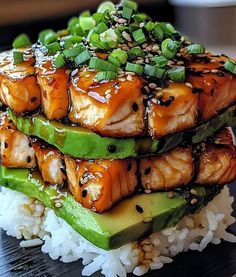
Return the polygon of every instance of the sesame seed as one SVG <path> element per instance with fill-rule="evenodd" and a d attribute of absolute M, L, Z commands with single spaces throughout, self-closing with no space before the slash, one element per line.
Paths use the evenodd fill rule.
<path fill-rule="evenodd" d="M 144 223 L 148 223 L 152 221 L 153 219 L 150 217 L 146 217 L 148 218 L 144 218 L 143 221 Z"/>
<path fill-rule="evenodd" d="M 108 99 L 112 98 L 111 97 L 111 94 L 107 94 L 105 98 Z"/>
<path fill-rule="evenodd" d="M 187 82 L 184 84 L 188 87 L 193 88 L 192 84 L 188 82 Z"/>
<path fill-rule="evenodd" d="M 195 198 L 194 197 L 191 201 L 192 206 L 193 205 L 197 203 L 199 201 Z"/>
<path fill-rule="evenodd" d="M 119 18 L 121 19 L 118 19 L 118 23 L 123 24 L 127 22 L 127 20 L 123 18 Z"/>
<path fill-rule="evenodd" d="M 190 191 L 191 194 L 196 195 L 197 195 L 197 194 L 196 190 L 192 189 Z"/>
<path fill-rule="evenodd" d="M 216 69 L 211 70 L 212 73 L 218 73 L 218 70 Z"/>
<path fill-rule="evenodd" d="M 136 204 L 136 209 L 139 213 L 143 213 L 143 208 L 141 206 L 137 205 Z"/>
<path fill-rule="evenodd" d="M 140 23 L 139 27 L 142 28 L 145 26 L 145 23 L 141 22 L 143 23 Z"/>
<path fill-rule="evenodd" d="M 144 246 L 142 247 L 145 252 L 151 252 L 152 251 L 152 247 L 149 243 L 149 245 L 145 244 L 146 245 L 142 245 Z"/>
<path fill-rule="evenodd" d="M 62 207 L 62 204 L 60 202 L 56 202 L 55 205 L 56 208 L 58 208 Z"/>
<path fill-rule="evenodd" d="M 208 69 L 204 70 L 201 72 L 205 74 L 207 73 L 210 73 L 210 70 L 206 70 Z"/>
<path fill-rule="evenodd" d="M 149 44 L 145 43 L 142 45 L 142 48 L 146 48 L 148 45 Z"/>
<path fill-rule="evenodd" d="M 127 41 L 132 42 L 132 38 L 131 37 L 127 32 L 124 31 L 123 30 L 122 35 Z"/>
<path fill-rule="evenodd" d="M 109 89 L 105 91 L 105 95 L 108 94 L 110 94 L 111 90 L 112 89 Z"/>
<path fill-rule="evenodd" d="M 144 89 L 147 90 L 145 91 L 149 93 L 150 91 L 149 87 L 148 86 L 144 86 Z"/>
<path fill-rule="evenodd" d="M 159 49 L 160 49 L 158 45 L 154 45 L 152 48 L 152 51 L 155 52 L 159 51 Z"/>
<path fill-rule="evenodd" d="M 144 192 L 147 194 L 150 194 L 152 191 L 150 189 L 146 189 Z"/>
<path fill-rule="evenodd" d="M 215 63 L 217 61 L 215 59 L 211 59 L 210 61 L 211 63 Z"/>
<path fill-rule="evenodd" d="M 129 81 L 132 81 L 133 79 L 132 75 L 129 74 L 127 77 L 128 82 Z"/>
<path fill-rule="evenodd" d="M 183 61 L 179 61 L 178 60 L 177 65 L 183 65 L 185 63 Z"/>
<path fill-rule="evenodd" d="M 133 43 L 128 42 L 128 46 L 129 48 L 133 48 L 134 47 Z"/>
<path fill-rule="evenodd" d="M 145 175 L 149 175 L 151 172 L 151 167 L 149 167 L 145 169 L 144 174 Z"/>
<path fill-rule="evenodd" d="M 155 90 L 160 91 L 163 89 L 160 87 L 156 87 Z"/>
<path fill-rule="evenodd" d="M 158 86 L 154 83 L 150 83 L 149 86 L 151 89 L 154 89 Z"/>

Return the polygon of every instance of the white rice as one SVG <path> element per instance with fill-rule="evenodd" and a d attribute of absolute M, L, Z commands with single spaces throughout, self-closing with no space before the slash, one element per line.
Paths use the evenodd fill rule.
<path fill-rule="evenodd" d="M 107 277 L 114 277 L 118 276 L 123 277 L 132 272 L 138 276 L 145 274 L 148 270 L 155 270 L 161 268 L 164 264 L 172 262 L 172 258 L 179 253 L 190 250 L 196 250 L 201 251 L 210 243 L 219 244 L 222 239 L 231 242 L 236 242 L 236 237 L 226 231 L 227 227 L 235 222 L 235 219 L 231 216 L 232 210 L 233 197 L 229 197 L 229 190 L 226 186 L 219 195 L 197 214 L 186 216 L 173 228 L 169 228 L 153 234 L 149 237 L 138 243 L 130 243 L 118 249 L 110 251 L 99 249 L 83 238 L 76 232 L 63 220 L 57 217 L 53 211 L 45 207 L 38 201 L 27 197 L 20 193 L 3 188 L 0 194 L 0 227 L 6 230 L 7 234 L 20 239 L 24 238 L 26 241 L 21 242 L 21 247 L 28 247 L 42 244 L 42 251 L 48 254 L 54 260 L 58 259 L 66 263 L 76 261 L 81 259 L 84 267 L 81 275 L 89 276 L 98 270 Z"/>

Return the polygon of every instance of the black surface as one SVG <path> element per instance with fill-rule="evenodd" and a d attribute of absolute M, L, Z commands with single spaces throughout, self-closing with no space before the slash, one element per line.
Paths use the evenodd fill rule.
<path fill-rule="evenodd" d="M 6 236 L 4 232 L 0 230 L 0 276 L 9 277 L 53 277 L 57 276 L 64 277 L 81 277 L 82 266 L 80 261 L 68 264 L 64 264 L 58 261 L 54 261 L 50 260 L 49 256 L 40 252 L 40 247 L 26 250 L 19 247 L 19 241 L 11 237 Z M 182 253 L 174 258 L 174 262 L 163 267 L 162 269 L 148 273 L 146 276 L 151 277 L 173 277 L 171 276 L 180 277 L 232 277 L 236 272 L 236 244 L 232 244 L 223 242 L 219 245 L 210 245 L 201 253 L 193 251 Z M 231 193 L 236 196 L 236 184 L 231 186 Z M 229 230 L 236 235 L 236 223 Z M 101 276 L 101 273 L 97 273 L 92 276 L 96 277 Z M 234 209 L 236 212 L 236 202 L 234 205 Z"/>

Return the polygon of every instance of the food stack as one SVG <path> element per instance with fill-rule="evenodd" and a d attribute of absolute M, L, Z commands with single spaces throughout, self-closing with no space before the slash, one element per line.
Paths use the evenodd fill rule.
<path fill-rule="evenodd" d="M 33 44 L 24 33 L 13 41 L 13 49 L 0 54 L 0 98 L 5 108 L 1 111 L 0 128 L 1 150 L 1 185 L 37 200 L 69 224 L 75 231 L 98 248 L 108 250 L 119 248 L 129 243 L 134 243 L 134 248 L 139 249 L 139 257 L 135 266 L 143 266 L 144 270 L 135 273 L 145 273 L 152 265 L 154 256 L 147 258 L 142 247 L 143 238 L 175 226 L 185 215 L 196 214 L 210 202 L 222 194 L 223 187 L 236 179 L 236 155 L 233 132 L 230 128 L 236 124 L 236 62 L 224 55 L 215 55 L 206 51 L 203 45 L 190 42 L 168 23 L 154 21 L 147 15 L 139 12 L 135 2 L 125 0 L 116 6 L 110 2 L 102 3 L 96 13 L 85 12 L 69 21 L 67 28 L 56 32 L 50 29 L 42 31 L 37 42 Z"/>

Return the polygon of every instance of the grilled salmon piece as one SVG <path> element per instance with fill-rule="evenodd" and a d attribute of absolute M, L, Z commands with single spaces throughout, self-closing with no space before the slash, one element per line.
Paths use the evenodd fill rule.
<path fill-rule="evenodd" d="M 55 147 L 47 145 L 43 142 L 38 139 L 33 138 L 31 141 L 34 150 L 36 155 L 38 168 L 41 174 L 44 181 L 44 182 L 48 183 L 52 185 L 63 185 L 66 181 L 66 176 L 64 164 L 64 158 L 62 154 Z"/>
<path fill-rule="evenodd" d="M 135 160 L 105 160 L 87 161 L 77 160 L 67 157 L 65 159 L 67 176 L 68 178 L 68 186 L 75 199 L 84 207 L 92 210 L 98 213 L 102 213 L 110 208 L 117 203 L 123 198 L 131 194 L 135 191 L 137 184 L 137 179 L 136 175 L 137 167 Z"/>
<path fill-rule="evenodd" d="M 150 135 L 157 138 L 181 131 L 195 126 L 197 122 L 198 106 L 198 97 L 192 93 L 192 89 L 184 83 L 169 83 L 168 87 L 156 93 L 155 97 L 151 99 L 148 103 L 148 126 Z"/>
<path fill-rule="evenodd" d="M 143 187 L 148 190 L 164 190 L 171 189 L 185 185 L 186 185 L 192 180 L 194 172 L 194 162 L 191 147 L 187 148 L 183 147 L 178 147 L 167 153 L 160 155 L 156 157 L 144 158 L 140 160 L 140 166 L 141 182 Z"/>
<path fill-rule="evenodd" d="M 36 56 L 36 68 L 37 78 L 39 85 L 41 89 L 41 105 L 44 113 L 49 120 L 58 120 L 64 118 L 68 113 L 69 99 L 68 90 L 68 85 L 70 70 L 66 70 L 65 68 L 60 68 L 58 69 L 53 66 L 51 57 L 44 57 L 40 56 L 39 52 L 36 51 L 37 55 Z"/>
<path fill-rule="evenodd" d="M 113 81 L 99 83 L 94 81 L 96 74 L 96 72 L 85 69 L 73 77 L 70 85 L 71 107 L 69 118 L 72 122 L 77 123 L 93 131 L 101 134 L 105 136 L 116 137 L 134 136 L 142 134 L 144 130 L 144 110 L 143 99 L 141 91 L 142 85 L 142 80 L 139 76 L 126 77 Z"/>
<path fill-rule="evenodd" d="M 223 109 L 228 107 L 236 102 L 236 77 L 229 73 L 224 71 L 222 65 L 225 62 L 226 58 L 222 56 L 220 57 L 209 56 L 210 62 L 204 62 L 204 59 L 201 63 L 201 59 L 196 62 L 194 62 L 189 65 L 190 73 L 188 80 L 193 86 L 193 92 L 198 94 L 199 100 L 198 106 L 200 115 L 199 114 L 199 119 L 205 121 L 218 114 Z"/>
<path fill-rule="evenodd" d="M 6 112 L 0 112 L 0 143 L 1 141 L 0 152 L 1 164 L 6 167 L 21 168 L 32 168 L 36 166 L 36 162 L 35 155 L 34 151 L 27 136 L 22 133 L 17 131 L 13 123 L 9 118 Z"/>
<path fill-rule="evenodd" d="M 201 153 L 200 158 L 199 173 L 196 182 L 201 185 L 214 184 L 224 185 L 233 182 L 236 178 L 236 150 L 234 144 L 234 137 L 230 128 L 224 128 L 214 136 L 214 144 L 207 144 L 205 150 Z"/>
<path fill-rule="evenodd" d="M 35 72 L 34 63 L 35 61 L 31 49 L 24 50 L 24 55 L 25 61 L 19 64 L 14 65 L 13 58 L 13 51 L 7 51 L 0 53 L 0 99 L 4 105 L 9 106 L 16 113 L 31 112 L 38 108 L 40 104 L 40 89 L 37 83 Z"/>

